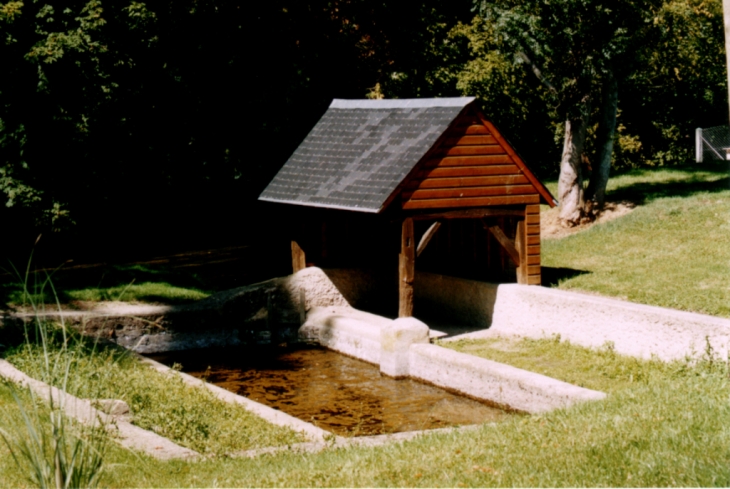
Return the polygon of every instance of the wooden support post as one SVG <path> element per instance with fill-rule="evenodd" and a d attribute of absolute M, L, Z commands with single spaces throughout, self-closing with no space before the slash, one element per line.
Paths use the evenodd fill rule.
<path fill-rule="evenodd" d="M 527 246 L 526 224 L 524 220 L 518 221 L 515 239 L 515 246 L 516 250 L 519 255 L 519 260 L 517 270 L 517 284 L 528 284 L 528 271 Z"/>
<path fill-rule="evenodd" d="M 291 241 L 292 261 L 293 274 L 305 268 L 306 266 L 306 258 L 304 250 L 302 249 L 296 241 Z"/>
<path fill-rule="evenodd" d="M 441 225 L 439 221 L 435 222 L 429 227 L 420 240 L 416 252 L 416 257 L 420 256 Z"/>
<path fill-rule="evenodd" d="M 413 285 L 415 273 L 415 251 L 413 218 L 407 218 L 402 222 L 401 252 L 399 256 L 399 317 L 410 317 L 413 313 Z"/>

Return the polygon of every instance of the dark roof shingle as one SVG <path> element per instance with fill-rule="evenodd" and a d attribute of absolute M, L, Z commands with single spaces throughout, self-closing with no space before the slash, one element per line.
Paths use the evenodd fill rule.
<path fill-rule="evenodd" d="M 379 212 L 388 198 L 464 108 L 474 98 L 447 98 L 441 99 L 372 100 L 334 100 L 327 111 L 264 191 L 258 199 L 266 201 L 371 212 Z"/>

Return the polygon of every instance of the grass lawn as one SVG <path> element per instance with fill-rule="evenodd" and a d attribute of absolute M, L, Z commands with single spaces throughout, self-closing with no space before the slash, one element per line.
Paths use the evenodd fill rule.
<path fill-rule="evenodd" d="M 726 317 L 730 317 L 730 176 L 727 163 L 721 162 L 651 170 L 637 170 L 614 177 L 609 182 L 608 199 L 615 201 L 627 200 L 637 204 L 637 208 L 628 215 L 561 239 L 547 239 L 542 241 L 542 263 L 548 275 L 551 268 L 559 270 L 562 277 L 554 286 L 597 293 L 634 302 Z M 553 192 L 556 185 L 553 181 L 549 186 Z"/>
<path fill-rule="evenodd" d="M 96 302 L 114 300 L 172 305 L 203 299 L 212 293 L 258 282 L 290 273 L 290 259 L 286 258 L 289 251 L 287 243 L 283 241 L 274 244 L 266 242 L 248 246 L 234 246 L 209 250 L 199 250 L 148 257 L 140 257 L 131 261 L 116 262 L 114 257 L 109 257 L 109 262 L 92 263 L 74 262 L 64 264 L 56 270 L 46 269 L 28 274 L 28 289 L 35 303 L 56 304 L 56 296 L 65 308 L 86 308 Z M 11 262 L 0 256 L 0 310 L 5 305 L 11 308 L 29 302 L 23 298 L 27 261 Z M 47 285 L 43 286 L 50 275 L 54 289 Z"/>
<path fill-rule="evenodd" d="M 111 487 L 374 486 L 464 487 L 495 486 L 721 486 L 730 485 L 730 380 L 725 362 L 705 361 L 693 366 L 684 362 L 662 363 L 623 357 L 609 350 L 593 351 L 555 340 L 527 340 L 516 343 L 499 343 L 487 342 L 453 343 L 449 345 L 472 354 L 509 361 L 515 365 L 547 370 L 555 376 L 610 393 L 605 401 L 585 404 L 537 416 L 519 416 L 500 424 L 486 425 L 474 432 L 425 436 L 410 442 L 375 448 L 334 449 L 310 455 L 280 454 L 248 459 L 216 457 L 196 462 L 160 462 L 113 447 L 107 457 L 107 475 L 101 484 Z M 0 486 L 17 486 L 21 475 L 0 443 Z M 0 399 L 5 403 L 4 392 L 0 385 Z"/>
<path fill-rule="evenodd" d="M 27 282 L 27 298 L 25 285 L 25 270 L 15 270 L 9 266 L 0 284 L 0 303 L 15 305 L 31 302 L 38 303 L 55 304 L 56 296 L 63 305 L 72 305 L 77 301 L 93 302 L 115 301 L 174 304 L 189 302 L 207 297 L 212 291 L 195 273 L 177 271 L 164 264 L 121 264 L 116 265 L 82 268 L 61 268 L 57 271 L 49 270 L 29 274 Z M 48 282 L 49 277 L 53 286 Z"/>
<path fill-rule="evenodd" d="M 59 340 L 54 341 L 48 350 L 50 358 L 47 368 L 42 345 L 25 345 L 5 351 L 4 358 L 32 377 L 60 387 L 68 368 L 66 391 L 82 399 L 121 399 L 128 403 L 135 424 L 171 439 L 177 443 L 207 455 L 220 454 L 271 446 L 286 445 L 305 441 L 301 435 L 289 429 L 270 424 L 239 406 L 219 400 L 209 390 L 190 386 L 173 374 L 162 374 L 141 363 L 121 348 L 96 346 L 86 340 L 74 339 L 68 348 L 59 348 Z"/>

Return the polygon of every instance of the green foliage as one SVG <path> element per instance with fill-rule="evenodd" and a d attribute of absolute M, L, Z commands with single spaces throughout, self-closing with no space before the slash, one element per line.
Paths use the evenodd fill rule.
<path fill-rule="evenodd" d="M 436 38 L 469 13 L 469 3 L 452 5 L 445 1 L 414 2 L 322 1 L 300 2 L 284 1 L 243 5 L 215 0 L 174 2 L 113 2 L 65 0 L 53 3 L 3 3 L 0 48 L 4 75 L 0 81 L 0 186 L 6 206 L 0 208 L 3 223 L 21 229 L 68 231 L 74 220 L 82 230 L 107 231 L 113 241 L 118 239 L 118 229 L 136 229 L 136 239 L 158 239 L 163 230 L 189 229 L 192 223 L 208 226 L 214 233 L 230 226 L 228 209 L 244 209 L 249 206 L 335 97 L 360 98 L 379 81 L 389 95 L 394 90 L 412 96 L 447 95 L 451 72 L 439 66 L 441 45 Z"/>
<path fill-rule="evenodd" d="M 2 413 L 3 426 L 0 430 L 0 435 L 8 448 L 16 465 L 26 473 L 31 483 L 40 488 L 67 488 L 96 487 L 100 484 L 103 473 L 105 452 L 108 436 L 103 427 L 81 427 L 67 420 L 62 412 L 62 406 L 50 406 L 50 409 L 31 395 L 23 395 L 11 386 L 7 386 L 12 394 L 18 410 L 9 410 L 5 408 Z"/>
<path fill-rule="evenodd" d="M 727 99 L 721 7 L 720 0 L 625 0 L 607 3 L 594 0 L 573 0 L 561 2 L 521 2 L 502 0 L 494 2 L 473 2 L 480 10 L 480 18 L 454 29 L 451 33 L 469 38 L 469 58 L 457 75 L 459 89 L 466 94 L 478 94 L 499 125 L 506 127 L 519 148 L 526 148 L 526 159 L 534 166 L 554 167 L 563 143 L 558 136 L 552 144 L 549 135 L 563 136 L 560 127 L 568 115 L 583 103 L 591 106 L 592 118 L 597 116 L 601 85 L 609 72 L 619 80 L 619 127 L 616 133 L 612 166 L 618 169 L 682 164 L 692 157 L 694 128 L 725 124 L 727 119 Z M 586 149 L 590 153 L 595 145 L 594 127 L 589 133 Z M 542 149 L 542 156 L 528 154 L 536 144 Z M 522 142 L 523 134 L 530 135 L 534 140 Z"/>
<path fill-rule="evenodd" d="M 37 313 L 29 328 L 26 323 L 24 348 L 30 347 L 32 336 L 37 344 L 38 362 L 36 378 L 47 383 L 53 378 L 61 393 L 48 395 L 48 399 L 41 399 L 35 391 L 22 389 L 3 379 L 3 383 L 13 397 L 15 409 L 0 405 L 0 434 L 16 465 L 36 487 L 61 489 L 83 487 L 94 487 L 99 486 L 105 465 L 104 459 L 108 441 L 107 427 L 101 419 L 89 424 L 75 424 L 66 419 L 67 388 L 71 363 L 63 354 L 67 353 L 69 338 L 63 325 L 58 328 L 51 327 L 37 315 L 42 306 L 36 303 L 28 293 L 28 272 L 25 273 L 24 300 Z M 53 354 L 50 350 L 54 345 L 60 354 Z M 50 283 L 48 279 L 41 286 L 40 290 Z"/>
<path fill-rule="evenodd" d="M 462 94 L 478 97 L 481 109 L 520 150 L 521 154 L 535 171 L 544 176 L 555 174 L 557 170 L 555 163 L 559 157 L 559 144 L 555 144 L 553 134 L 556 129 L 555 115 L 545 100 L 549 96 L 545 87 L 521 66 L 514 63 L 504 43 L 496 34 L 494 24 L 477 15 L 470 24 L 459 23 L 449 33 L 449 39 L 454 46 L 460 46 L 465 60 L 456 73 L 456 87 Z"/>
<path fill-rule="evenodd" d="M 156 239 L 195 226 L 220 234 L 231 226 L 224 209 L 246 209 L 288 157 L 334 97 L 359 98 L 375 88 L 385 97 L 479 96 L 482 107 L 544 177 L 553 173 L 561 145 L 554 140 L 577 93 L 595 94 L 608 67 L 622 72 L 620 91 L 621 124 L 614 164 L 617 168 L 680 163 L 691 153 L 691 129 L 726 122 L 720 0 L 649 0 L 537 2 L 496 1 L 485 5 L 491 15 L 473 20 L 469 3 L 445 2 L 287 1 L 242 6 L 217 0 L 175 2 L 110 2 L 65 0 L 60 3 L 7 2 L 0 5 L 0 50 L 4 75 L 0 81 L 0 190 L 5 205 L 0 207 L 0 220 L 29 241 L 41 230 L 70 235 L 72 227 L 88 232 L 86 240 L 116 245 L 122 229 L 136 229 L 134 240 Z M 540 67 L 559 95 L 542 86 L 522 57 L 514 57 L 518 47 Z"/>
<path fill-rule="evenodd" d="M 640 67 L 626 81 L 621 95 L 622 119 L 627 134 L 632 134 L 641 145 L 641 149 L 617 164 L 626 167 L 675 165 L 688 161 L 693 157 L 693 132 L 695 127 L 708 127 L 727 124 L 727 91 L 722 14 L 722 6 L 719 0 L 706 1 L 694 0 L 666 0 L 654 12 L 646 38 L 646 46 L 639 53 Z"/>

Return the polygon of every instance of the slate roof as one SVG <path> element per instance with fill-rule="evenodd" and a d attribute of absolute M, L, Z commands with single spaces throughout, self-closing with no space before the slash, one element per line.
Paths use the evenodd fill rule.
<path fill-rule="evenodd" d="M 467 105 L 473 101 L 473 97 L 458 98 L 381 100 L 334 100 L 326 112 L 263 192 L 258 199 L 265 201 L 369 212 L 379 212 L 391 194 Z"/>

